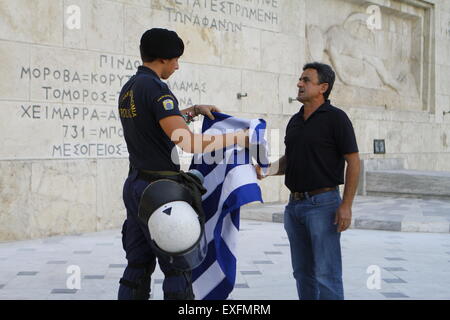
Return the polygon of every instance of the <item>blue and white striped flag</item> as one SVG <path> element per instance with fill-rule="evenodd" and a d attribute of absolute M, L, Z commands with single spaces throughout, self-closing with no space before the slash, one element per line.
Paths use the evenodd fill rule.
<path fill-rule="evenodd" d="M 240 218 L 240 207 L 250 202 L 259 201 L 263 202 L 255 171 L 251 163 L 250 151 L 238 146 L 232 146 L 209 154 L 195 155 L 190 168 L 199 170 L 205 178 L 204 183 L 207 193 L 203 195 L 202 202 L 206 218 L 205 229 L 206 238 L 208 243 L 208 254 L 200 266 L 192 271 L 193 288 L 196 299 L 201 300 L 225 300 L 234 288 L 236 273 L 237 240 Z M 214 112 L 215 121 L 205 117 L 203 122 L 202 133 L 212 135 L 225 133 L 236 130 L 249 128 L 250 143 L 258 146 L 259 153 L 254 155 L 262 167 L 267 167 L 267 144 L 264 138 L 264 134 L 266 127 L 265 121 L 261 119 L 245 120 Z"/>

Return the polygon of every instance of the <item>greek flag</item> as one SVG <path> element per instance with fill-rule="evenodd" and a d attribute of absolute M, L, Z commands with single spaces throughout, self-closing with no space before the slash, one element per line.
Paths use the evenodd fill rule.
<path fill-rule="evenodd" d="M 240 207 L 248 203 L 256 201 L 263 202 L 255 171 L 251 163 L 252 156 L 256 158 L 258 163 L 263 167 L 268 167 L 267 154 L 267 144 L 264 138 L 266 123 L 263 119 L 244 120 L 219 113 L 214 113 L 215 121 L 205 117 L 203 123 L 202 130 L 203 134 L 221 134 L 240 129 L 249 129 L 251 148 L 247 150 L 236 145 L 212 153 L 194 155 L 190 168 L 199 170 L 205 178 L 204 186 L 207 190 L 202 199 L 203 208 L 206 216 L 205 231 L 208 247 L 207 256 L 200 266 L 192 271 L 193 288 L 196 299 L 201 300 L 225 300 L 234 288 L 236 273 L 237 242 L 240 218 Z"/>

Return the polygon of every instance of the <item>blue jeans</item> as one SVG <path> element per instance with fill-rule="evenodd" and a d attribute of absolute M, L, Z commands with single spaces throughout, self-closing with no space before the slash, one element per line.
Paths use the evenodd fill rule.
<path fill-rule="evenodd" d="M 293 275 L 296 280 L 298 295 L 301 300 L 344 300 L 342 276 L 342 265 L 340 239 L 340 235 L 335 224 L 336 211 L 342 201 L 338 190 L 316 195 L 304 200 L 292 201 L 291 199 L 285 209 L 284 220 L 284 226 L 288 236 L 290 244 Z"/>

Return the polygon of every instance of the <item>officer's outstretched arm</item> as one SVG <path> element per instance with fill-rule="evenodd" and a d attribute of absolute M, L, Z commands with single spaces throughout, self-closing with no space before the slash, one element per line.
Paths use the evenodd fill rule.
<path fill-rule="evenodd" d="M 243 147 L 248 147 L 249 143 L 248 130 L 242 130 L 227 134 L 219 135 L 194 134 L 189 128 L 182 117 L 177 115 L 162 118 L 159 122 L 161 127 L 168 137 L 184 151 L 190 153 L 207 153 L 225 148 L 232 145 L 237 144 Z"/>

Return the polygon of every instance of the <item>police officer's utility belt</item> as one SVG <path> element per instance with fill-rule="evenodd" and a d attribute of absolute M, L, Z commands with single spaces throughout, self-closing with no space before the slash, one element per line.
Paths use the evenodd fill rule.
<path fill-rule="evenodd" d="M 180 174 L 180 172 L 170 171 L 152 171 L 148 170 L 136 169 L 138 172 L 138 176 L 137 174 L 138 179 L 141 179 L 150 182 L 152 182 L 158 179 L 170 177 L 174 177 Z"/>

